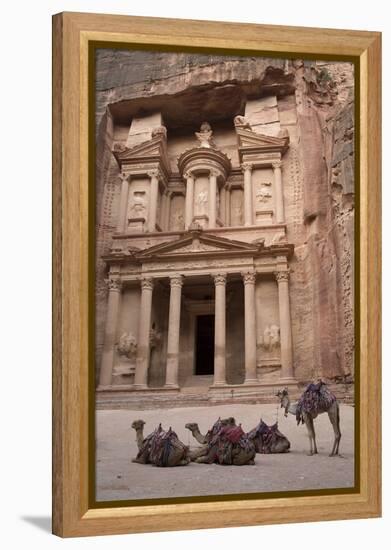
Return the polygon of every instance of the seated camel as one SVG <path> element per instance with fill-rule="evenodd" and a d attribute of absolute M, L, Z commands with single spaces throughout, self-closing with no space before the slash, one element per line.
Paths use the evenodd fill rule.
<path fill-rule="evenodd" d="M 197 424 L 193 423 L 186 424 L 185 427 L 189 429 L 197 440 L 202 444 L 201 448 L 189 454 L 192 460 L 198 463 L 206 463 L 210 464 L 215 462 L 219 464 L 238 465 L 254 464 L 254 458 L 256 453 L 254 443 L 250 441 L 240 425 L 236 426 L 235 419 L 231 417 L 223 420 L 219 418 L 205 436 L 201 434 Z"/>
<path fill-rule="evenodd" d="M 261 418 L 259 424 L 247 434 L 248 438 L 253 441 L 257 453 L 266 454 L 273 454 L 289 452 L 290 444 L 289 440 L 278 430 L 278 425 L 276 422 L 274 425 L 268 426 Z"/>
<path fill-rule="evenodd" d="M 161 424 L 150 434 L 145 439 L 143 435 L 143 430 L 145 423 L 143 420 L 135 420 L 132 424 L 132 428 L 136 430 L 136 438 L 138 449 L 138 455 L 131 461 L 136 463 L 145 464 L 150 463 L 160 467 L 184 466 L 190 463 L 189 448 L 180 441 L 177 435 L 170 427 L 168 431 L 163 430 Z"/>

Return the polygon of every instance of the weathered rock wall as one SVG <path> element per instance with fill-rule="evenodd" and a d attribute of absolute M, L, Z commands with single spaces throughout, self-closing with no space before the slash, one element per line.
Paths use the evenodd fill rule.
<path fill-rule="evenodd" d="M 227 87 L 225 93 L 235 94 L 234 85 L 239 83 L 246 93 L 235 98 L 238 106 L 246 99 L 244 94 L 271 94 L 278 83 L 283 94 L 277 99 L 281 127 L 288 129 L 291 141 L 289 150 L 284 159 L 283 176 L 288 240 L 295 245 L 295 254 L 291 264 L 291 302 L 295 374 L 299 380 L 306 381 L 318 376 L 338 380 L 353 374 L 354 327 L 353 320 L 354 274 L 354 165 L 353 146 L 354 132 L 353 67 L 347 63 L 318 63 L 261 58 L 223 57 L 205 55 L 101 50 L 97 54 L 96 102 L 97 169 L 96 174 L 97 212 L 97 326 L 97 359 L 102 346 L 106 303 L 105 268 L 100 256 L 107 252 L 116 226 L 120 188 L 119 170 L 111 153 L 114 136 L 112 113 L 123 116 L 123 106 L 130 100 L 175 96 L 179 98 L 191 90 L 204 90 L 215 87 Z M 199 106 L 195 101 L 192 105 L 195 113 Z M 224 111 L 224 101 L 219 107 Z"/>

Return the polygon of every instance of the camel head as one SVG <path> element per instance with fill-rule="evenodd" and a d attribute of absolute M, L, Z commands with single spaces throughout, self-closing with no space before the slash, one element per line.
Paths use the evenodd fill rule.
<path fill-rule="evenodd" d="M 283 390 L 279 390 L 276 395 L 280 400 L 281 408 L 282 408 L 286 409 L 285 410 L 284 414 L 286 418 L 288 414 L 288 409 L 290 404 L 290 400 L 287 387 L 286 386 Z"/>
<path fill-rule="evenodd" d="M 190 430 L 192 433 L 197 430 L 199 431 L 199 428 L 198 423 L 193 422 L 195 423 L 189 423 L 185 424 L 185 428 Z"/>
<path fill-rule="evenodd" d="M 142 431 L 145 424 L 145 421 L 144 421 L 140 419 L 139 420 L 135 420 L 131 425 L 131 427 L 137 431 Z"/>

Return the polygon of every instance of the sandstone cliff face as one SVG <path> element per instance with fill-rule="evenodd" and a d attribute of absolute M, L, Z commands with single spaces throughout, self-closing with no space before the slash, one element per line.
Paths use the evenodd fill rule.
<path fill-rule="evenodd" d="M 97 55 L 96 98 L 96 127 L 97 149 L 96 185 L 97 205 L 97 283 L 96 288 L 97 310 L 97 367 L 102 346 L 106 303 L 105 266 L 100 258 L 110 247 L 118 213 L 120 181 L 118 167 L 111 152 L 115 138 L 114 117 L 119 125 L 126 126 L 130 104 L 142 112 L 143 101 L 152 99 L 158 105 L 175 95 L 178 113 L 172 113 L 172 125 L 186 100 L 186 124 L 195 123 L 201 108 L 206 118 L 218 109 L 222 118 L 240 112 L 247 98 L 271 95 L 278 89 L 278 106 L 281 128 L 289 129 L 290 148 L 284 159 L 283 177 L 288 241 L 295 245 L 295 254 L 291 264 L 291 303 L 294 349 L 295 377 L 304 382 L 318 376 L 339 381 L 353 376 L 354 327 L 353 316 L 354 280 L 354 126 L 353 67 L 346 63 L 321 63 L 250 57 L 224 57 L 206 55 L 100 50 Z"/>

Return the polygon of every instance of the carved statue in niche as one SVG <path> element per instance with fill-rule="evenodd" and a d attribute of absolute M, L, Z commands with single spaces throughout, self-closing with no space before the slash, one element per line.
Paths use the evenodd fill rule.
<path fill-rule="evenodd" d="M 212 137 L 213 133 L 213 132 L 209 123 L 204 121 L 201 125 L 200 130 L 199 132 L 195 132 L 195 135 L 197 139 L 200 143 L 199 147 L 203 147 L 208 148 L 215 147 L 215 145 Z"/>
<path fill-rule="evenodd" d="M 241 202 L 237 199 L 232 206 L 232 210 L 231 214 L 232 218 L 231 221 L 231 225 L 242 225 L 243 223 L 243 210 Z"/>
<path fill-rule="evenodd" d="M 208 201 L 208 195 L 207 190 L 203 189 L 202 190 L 198 192 L 196 199 L 196 203 L 198 207 L 197 210 L 198 210 L 198 214 L 204 214 L 206 210 L 206 206 Z"/>
<path fill-rule="evenodd" d="M 171 229 L 174 230 L 182 230 L 184 227 L 184 219 L 183 215 L 181 211 L 177 209 L 173 212 L 172 217 L 172 222 Z"/>
<path fill-rule="evenodd" d="M 263 351 L 271 352 L 277 349 L 280 345 L 280 330 L 278 326 L 274 324 L 265 326 L 263 335 L 260 340 L 260 346 L 265 350 Z"/>
<path fill-rule="evenodd" d="M 117 350 L 119 355 L 127 357 L 129 359 L 134 359 L 136 355 L 137 351 L 137 343 L 136 339 L 132 333 L 124 332 L 121 336 L 117 345 Z"/>
<path fill-rule="evenodd" d="M 259 188 L 257 193 L 256 194 L 256 195 L 258 202 L 267 202 L 271 199 L 272 195 L 270 187 L 271 187 L 271 182 L 263 182 Z"/>
<path fill-rule="evenodd" d="M 162 333 L 153 325 L 150 332 L 150 345 L 151 349 L 157 348 L 160 344 L 162 339 Z"/>
<path fill-rule="evenodd" d="M 132 215 L 132 217 L 144 217 L 145 212 L 146 208 L 145 192 L 143 191 L 134 191 L 133 193 L 131 206 L 130 207 L 130 211 Z"/>

